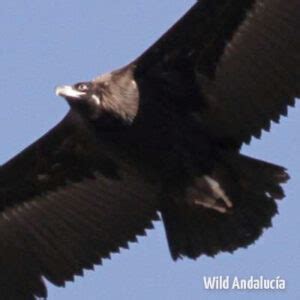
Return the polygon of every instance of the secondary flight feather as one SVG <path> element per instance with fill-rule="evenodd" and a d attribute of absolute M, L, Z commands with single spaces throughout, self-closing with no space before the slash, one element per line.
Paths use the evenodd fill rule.
<path fill-rule="evenodd" d="M 47 295 L 43 277 L 59 286 L 97 264 L 141 235 L 158 219 L 160 213 L 165 226 L 170 252 L 174 260 L 183 257 L 196 258 L 202 255 L 212 256 L 222 251 L 230 252 L 253 243 L 270 224 L 277 211 L 276 200 L 285 197 L 281 184 L 289 179 L 285 168 L 239 154 L 242 144 L 250 142 L 251 136 L 260 137 L 261 130 L 269 130 L 271 121 L 278 122 L 281 115 L 286 115 L 288 106 L 292 106 L 300 95 L 300 2 L 296 0 L 203 0 L 195 3 L 191 9 L 151 47 L 135 60 L 124 67 L 90 81 L 57 87 L 56 93 L 68 102 L 70 110 L 60 123 L 37 141 L 0 167 L 0 293 L 4 299 L 33 300 Z"/>

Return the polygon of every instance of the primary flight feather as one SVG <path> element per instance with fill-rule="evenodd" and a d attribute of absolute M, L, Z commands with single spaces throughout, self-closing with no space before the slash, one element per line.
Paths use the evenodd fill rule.
<path fill-rule="evenodd" d="M 174 260 L 180 257 L 196 258 L 203 254 L 212 256 L 222 251 L 232 251 L 253 243 L 270 224 L 277 211 L 276 200 L 285 197 L 281 185 L 289 179 L 285 168 L 239 154 L 242 144 L 250 142 L 251 136 L 260 137 L 261 130 L 269 130 L 271 121 L 278 122 L 281 115 L 286 115 L 288 105 L 292 106 L 300 93 L 300 0 L 203 0 L 197 2 L 176 24 L 142 55 L 124 67 L 90 81 L 57 87 L 56 93 L 68 102 L 70 110 L 60 123 L 37 141 L 0 167 L 0 294 L 4 299 L 29 300 L 48 296 L 43 277 L 59 286 L 97 264 L 132 241 L 139 235 L 143 235 L 161 213 L 171 254 Z"/>

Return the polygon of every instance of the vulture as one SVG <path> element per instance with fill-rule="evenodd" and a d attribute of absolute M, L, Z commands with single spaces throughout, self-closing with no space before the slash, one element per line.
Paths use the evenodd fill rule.
<path fill-rule="evenodd" d="M 241 146 L 250 142 L 252 137 L 259 138 L 263 129 L 269 131 L 271 122 L 278 122 L 300 95 L 300 0 L 198 0 L 182 18 L 140 56 L 128 64 L 109 73 L 101 75 L 90 81 L 56 87 L 56 94 L 64 98 L 69 105 L 69 111 L 60 123 L 43 136 L 0 167 L 0 294 L 3 300 L 31 300 L 47 297 L 45 279 L 58 286 L 63 286 L 68 281 L 123 248 L 153 226 L 152 221 L 162 218 L 171 255 L 174 260 L 185 257 L 195 259 L 202 255 L 213 256 L 221 252 L 232 252 L 241 247 L 247 247 L 260 237 L 264 229 L 270 227 L 272 218 L 277 212 L 276 201 L 285 197 L 281 185 L 290 178 L 284 167 L 240 154 Z"/>

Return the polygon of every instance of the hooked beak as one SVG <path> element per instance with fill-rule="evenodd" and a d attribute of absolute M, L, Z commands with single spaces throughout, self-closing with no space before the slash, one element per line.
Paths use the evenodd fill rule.
<path fill-rule="evenodd" d="M 75 89 L 71 86 L 67 85 L 63 86 L 58 86 L 55 91 L 55 92 L 57 96 L 61 96 L 67 98 L 73 98 L 78 99 L 85 94 L 84 92 L 80 92 Z"/>

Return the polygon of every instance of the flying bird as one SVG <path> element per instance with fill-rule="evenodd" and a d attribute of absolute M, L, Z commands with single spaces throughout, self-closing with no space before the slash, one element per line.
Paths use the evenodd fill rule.
<path fill-rule="evenodd" d="M 125 248 L 147 229 L 152 228 L 152 221 L 162 218 L 171 255 L 174 260 L 184 257 L 195 259 L 202 255 L 213 256 L 221 252 L 230 252 L 253 243 L 271 223 L 272 218 L 277 212 L 276 201 L 285 197 L 281 185 L 290 178 L 284 167 L 240 154 L 241 146 L 250 142 L 252 137 L 260 137 L 262 130 L 269 130 L 271 121 L 278 122 L 300 94 L 300 0 L 204 0 L 196 2 L 186 14 L 153 45 L 136 59 L 125 66 L 89 81 L 57 87 L 56 93 L 68 102 L 70 109 L 61 122 L 34 143 L 0 167 L 0 294 L 4 299 L 29 300 L 48 297 L 44 278 L 59 286 L 97 264 L 121 248 Z"/>

